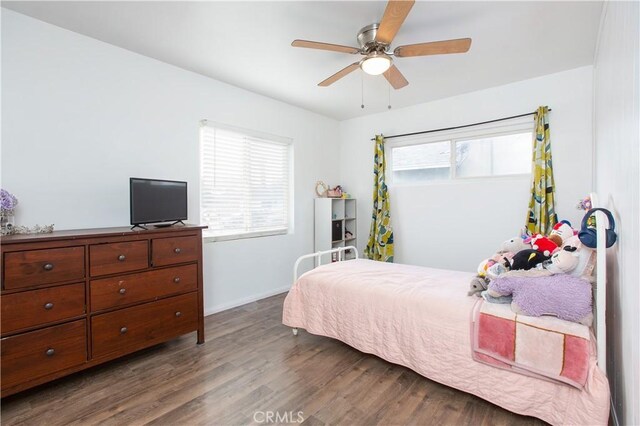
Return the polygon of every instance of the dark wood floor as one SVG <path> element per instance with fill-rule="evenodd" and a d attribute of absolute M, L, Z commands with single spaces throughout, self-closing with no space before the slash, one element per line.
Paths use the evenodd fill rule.
<path fill-rule="evenodd" d="M 361 353 L 338 341 L 301 332 L 296 338 L 281 322 L 283 294 L 210 316 L 206 320 L 207 343 L 195 345 L 195 333 L 110 363 L 4 399 L 1 406 L 2 425 L 25 424 L 41 425 L 90 424 L 227 425 L 251 424 L 296 423 L 302 418 L 306 424 L 388 425 L 395 424 L 436 425 L 543 425 L 542 421 L 513 414 L 480 399 L 431 381 L 406 368 L 388 363 L 374 356 Z M 279 419 L 274 415 L 268 423 L 267 412 L 278 413 Z"/>

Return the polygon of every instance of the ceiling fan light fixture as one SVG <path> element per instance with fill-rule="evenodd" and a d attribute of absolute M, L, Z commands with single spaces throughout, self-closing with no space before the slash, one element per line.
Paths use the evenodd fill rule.
<path fill-rule="evenodd" d="M 361 64 L 361 69 L 366 73 L 372 75 L 378 75 L 382 74 L 390 68 L 392 60 L 389 56 L 383 53 L 373 52 L 364 59 Z"/>

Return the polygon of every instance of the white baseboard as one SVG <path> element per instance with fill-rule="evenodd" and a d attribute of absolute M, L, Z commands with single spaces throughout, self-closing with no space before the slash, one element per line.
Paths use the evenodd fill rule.
<path fill-rule="evenodd" d="M 204 315 L 207 316 L 223 311 L 250 303 L 279 294 L 286 292 L 291 288 L 289 286 L 279 288 L 270 290 L 266 292 L 239 299 L 209 308 L 205 310 Z"/>

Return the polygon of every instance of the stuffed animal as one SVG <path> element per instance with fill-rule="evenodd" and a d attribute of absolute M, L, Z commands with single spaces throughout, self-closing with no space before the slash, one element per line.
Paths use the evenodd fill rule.
<path fill-rule="evenodd" d="M 564 247 L 577 247 L 576 251 L 578 259 L 578 263 L 576 267 L 568 273 L 572 275 L 588 279 L 592 279 L 592 275 L 596 262 L 596 253 L 594 249 L 587 247 L 580 241 L 578 236 L 576 235 L 569 238 L 565 243 Z"/>
<path fill-rule="evenodd" d="M 576 232 L 571 226 L 571 222 L 564 220 L 555 225 L 553 229 L 549 235 L 549 239 L 553 240 L 561 248 L 565 242 L 576 234 Z"/>
<path fill-rule="evenodd" d="M 474 295 L 480 297 L 480 292 L 485 291 L 490 280 L 510 270 L 511 264 L 511 260 L 514 256 L 514 254 L 509 252 L 495 254 L 491 258 L 481 261 L 477 269 L 477 276 L 472 279 L 470 285 L 469 296 Z"/>
<path fill-rule="evenodd" d="M 488 289 L 489 279 L 477 276 L 471 280 L 470 285 L 470 289 L 467 296 L 477 295 L 475 296 L 481 297 L 481 293 Z"/>
<path fill-rule="evenodd" d="M 511 260 L 514 256 L 514 254 L 510 252 L 506 252 L 504 253 L 500 253 L 494 254 L 491 258 L 483 260 L 478 266 L 477 273 L 479 277 L 483 277 L 487 276 L 487 271 L 492 267 L 497 264 L 501 264 L 510 269 Z"/>
<path fill-rule="evenodd" d="M 490 259 L 486 259 L 482 261 L 478 264 L 477 271 L 477 276 L 483 278 L 486 276 L 486 272 L 488 268 L 494 264 L 496 263 Z"/>
<path fill-rule="evenodd" d="M 512 295 L 513 299 L 511 306 L 512 311 L 521 314 L 532 316 L 552 315 L 564 320 L 590 325 L 593 319 L 592 308 L 592 286 L 588 281 L 568 274 L 558 274 L 534 278 L 526 277 L 504 276 L 491 281 L 486 292 L 492 297 L 496 297 Z"/>
<path fill-rule="evenodd" d="M 510 239 L 503 242 L 499 252 L 502 253 L 508 252 L 512 253 L 516 253 L 522 250 L 528 249 L 532 248 L 530 244 L 525 242 L 525 237 L 515 237 Z"/>
<path fill-rule="evenodd" d="M 562 245 L 562 238 L 560 235 L 556 234 L 550 234 L 547 238 L 553 242 L 559 247 L 563 246 Z"/>
<path fill-rule="evenodd" d="M 579 262 L 579 254 L 576 247 L 567 246 L 560 250 L 556 251 L 549 259 L 536 266 L 539 268 L 543 268 L 554 274 L 569 273 L 575 269 Z"/>
<path fill-rule="evenodd" d="M 531 247 L 541 253 L 545 256 L 549 257 L 554 251 L 558 249 L 559 246 L 547 237 L 540 234 L 535 234 L 531 239 Z"/>
<path fill-rule="evenodd" d="M 534 249 L 527 249 L 516 253 L 511 262 L 510 270 L 528 270 L 533 268 L 540 263 L 550 258 L 547 256 Z"/>

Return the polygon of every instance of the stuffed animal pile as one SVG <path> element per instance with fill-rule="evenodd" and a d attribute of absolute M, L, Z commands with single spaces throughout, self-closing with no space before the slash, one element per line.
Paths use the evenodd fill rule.
<path fill-rule="evenodd" d="M 591 320 L 591 276 L 595 263 L 595 252 L 581 243 L 574 229 L 568 221 L 562 221 L 555 226 L 548 236 L 537 234 L 531 236 L 524 234 L 503 242 L 500 248 L 493 256 L 480 262 L 477 272 L 477 276 L 472 279 L 468 295 L 482 297 L 489 303 L 509 303 L 514 312 L 532 316 L 553 315 L 566 320 L 588 324 Z"/>

